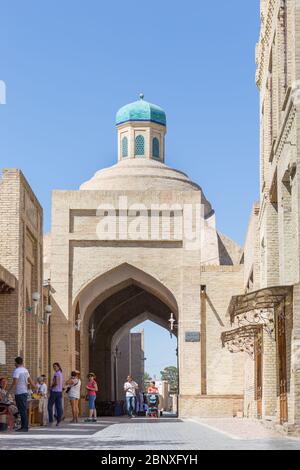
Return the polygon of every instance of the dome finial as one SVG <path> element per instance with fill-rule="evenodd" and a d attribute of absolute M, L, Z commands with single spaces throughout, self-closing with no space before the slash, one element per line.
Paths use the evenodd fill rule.
<path fill-rule="evenodd" d="M 144 100 L 144 93 L 140 93 L 139 96 L 140 100 Z"/>

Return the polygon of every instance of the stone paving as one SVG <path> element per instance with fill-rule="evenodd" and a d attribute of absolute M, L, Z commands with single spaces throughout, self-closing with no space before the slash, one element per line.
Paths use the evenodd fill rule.
<path fill-rule="evenodd" d="M 256 439 L 271 439 L 269 438 L 277 439 L 282 436 L 278 434 L 275 430 L 268 429 L 261 423 L 257 421 L 248 419 L 226 418 L 195 418 L 193 421 L 208 427 L 219 432 L 223 433 L 228 436 L 234 439 L 245 440 L 252 439 L 254 435 Z M 300 443 L 300 437 L 299 439 L 299 445 Z"/>
<path fill-rule="evenodd" d="M 133 420 L 129 420 L 125 418 L 116 419 L 108 418 L 103 418 L 96 424 L 89 424 L 81 423 L 77 425 L 65 424 L 59 428 L 34 428 L 27 434 L 0 433 L 0 450 L 31 449 L 65 449 L 104 450 L 222 450 L 300 450 L 300 440 L 287 438 L 265 429 L 258 423 L 245 420 L 184 420 L 165 418 L 158 421 L 138 418 Z"/>

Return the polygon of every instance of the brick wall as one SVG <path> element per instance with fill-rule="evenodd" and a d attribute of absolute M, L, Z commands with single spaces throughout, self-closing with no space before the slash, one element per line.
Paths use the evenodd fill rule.
<path fill-rule="evenodd" d="M 14 367 L 14 358 L 18 355 L 22 355 L 33 376 L 41 373 L 44 367 L 42 353 L 42 327 L 38 320 L 42 318 L 42 301 L 40 304 L 35 315 L 25 310 L 32 306 L 32 292 L 39 292 L 42 299 L 42 237 L 43 215 L 42 209 L 20 170 L 9 169 L 4 171 L 0 184 L 0 264 L 16 278 L 16 290 L 11 294 L 0 295 L 0 339 L 5 341 L 7 349 L 7 364 L 0 367 L 0 374 L 10 375 Z"/>
<path fill-rule="evenodd" d="M 212 417 L 222 418 L 229 417 L 235 417 L 243 413 L 243 396 L 235 396 L 181 396 L 179 402 L 179 412 L 181 417 L 186 418 L 199 417 L 203 418 Z"/>

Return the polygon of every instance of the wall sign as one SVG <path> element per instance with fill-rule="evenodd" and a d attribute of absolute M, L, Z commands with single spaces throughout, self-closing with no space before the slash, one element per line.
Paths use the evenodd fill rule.
<path fill-rule="evenodd" d="M 189 342 L 194 343 L 200 342 L 200 332 L 185 332 L 185 342 Z"/>

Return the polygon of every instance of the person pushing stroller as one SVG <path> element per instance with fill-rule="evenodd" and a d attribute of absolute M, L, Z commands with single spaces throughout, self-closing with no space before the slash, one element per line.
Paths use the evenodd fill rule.
<path fill-rule="evenodd" d="M 146 397 L 147 399 L 147 403 L 148 407 L 147 414 L 148 417 L 153 417 L 158 418 L 159 416 L 159 391 L 156 385 L 155 381 L 153 381 L 148 388 L 147 392 L 148 392 Z"/>

